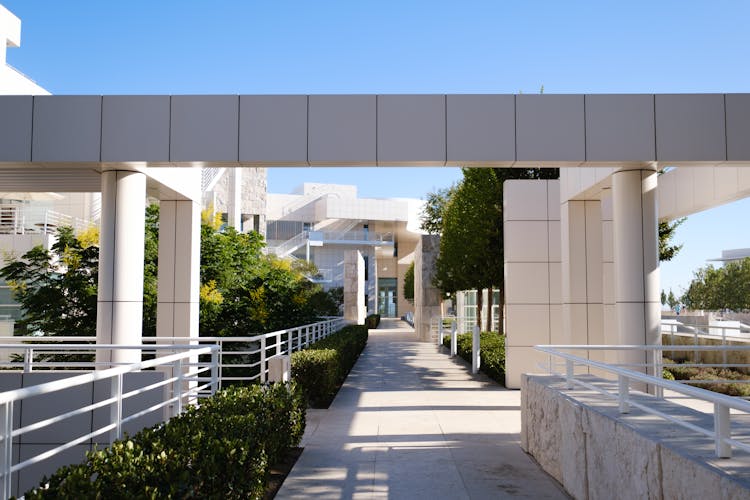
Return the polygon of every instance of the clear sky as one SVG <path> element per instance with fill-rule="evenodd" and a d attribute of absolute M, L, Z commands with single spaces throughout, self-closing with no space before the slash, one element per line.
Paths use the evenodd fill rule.
<path fill-rule="evenodd" d="M 608 93 L 748 92 L 750 79 L 750 1 L 559 1 L 360 1 L 140 0 L 119 1 L 71 0 L 0 0 L 22 20 L 22 48 L 9 50 L 8 61 L 54 94 L 371 93 L 536 93 L 543 84 L 546 93 Z M 287 192 L 302 181 L 357 183 L 362 196 L 384 197 L 397 196 L 421 197 L 433 188 L 446 186 L 461 177 L 457 168 L 357 169 L 338 168 L 270 169 L 269 185 L 272 192 Z M 750 247 L 747 225 L 748 201 L 691 217 L 678 231 L 676 240 L 686 246 L 674 262 L 662 266 L 663 287 L 677 292 L 688 283 L 693 271 L 726 248 Z"/>

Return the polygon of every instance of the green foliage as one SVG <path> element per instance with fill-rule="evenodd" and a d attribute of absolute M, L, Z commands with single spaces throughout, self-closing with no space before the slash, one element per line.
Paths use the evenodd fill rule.
<path fill-rule="evenodd" d="M 436 262 L 434 283 L 444 293 L 475 289 L 479 292 L 487 288 L 499 289 L 501 300 L 504 295 L 504 278 L 503 197 L 504 181 L 512 179 L 540 179 L 557 178 L 560 172 L 555 169 L 473 168 L 463 168 L 463 180 L 452 190 L 451 195 L 443 209 L 442 214 L 440 250 Z M 481 317 L 481 303 L 476 318 Z M 502 316 L 502 302 L 500 308 Z"/>
<path fill-rule="evenodd" d="M 337 388 L 339 367 L 341 363 L 339 353 L 333 349 L 306 349 L 292 354 L 292 377 L 300 384 L 304 395 L 310 406 L 315 408 L 327 406 L 334 396 Z"/>
<path fill-rule="evenodd" d="M 695 383 L 690 385 L 712 391 L 732 396 L 750 397 L 750 384 L 738 382 L 731 382 L 731 380 L 747 380 L 747 375 L 735 370 L 728 368 L 723 368 L 688 366 L 681 366 L 670 359 L 664 357 L 664 363 L 671 366 L 666 366 L 664 369 L 665 374 L 664 378 L 671 380 L 720 380 L 729 382 L 709 383 Z M 668 372 L 669 376 L 665 376 Z"/>
<path fill-rule="evenodd" d="M 299 444 L 304 431 L 305 405 L 299 389 L 293 384 L 274 384 L 269 386 L 234 387 L 223 391 L 164 424 L 141 431 L 130 439 L 126 438 L 101 451 L 89 452 L 84 463 L 61 468 L 48 480 L 44 479 L 39 487 L 25 493 L 28 499 L 54 498 L 113 499 L 148 498 L 262 498 L 270 464 L 278 462 L 286 450 Z"/>
<path fill-rule="evenodd" d="M 740 261 L 726 263 L 723 267 L 715 268 L 711 264 L 695 272 L 694 278 L 681 300 L 686 306 L 692 309 L 720 310 L 727 309 L 737 311 L 750 310 L 750 258 L 746 258 Z"/>
<path fill-rule="evenodd" d="M 408 301 L 413 303 L 414 300 L 415 286 L 414 280 L 415 264 L 416 263 L 412 262 L 409 267 L 406 271 L 404 275 L 403 288 L 403 292 L 404 298 Z"/>
<path fill-rule="evenodd" d="M 257 232 L 239 233 L 230 227 L 220 233 L 209 219 L 201 228 L 201 257 L 200 330 L 202 336 L 237 336 L 268 332 L 314 322 L 320 315 L 338 315 L 344 292 L 335 291 L 326 293 L 320 286 L 309 281 L 305 274 L 309 269 L 262 253 L 265 242 Z M 97 246 L 84 246 L 71 229 L 63 227 L 58 230 L 58 240 L 49 252 L 38 246 L 0 269 L 0 276 L 10 283 L 15 298 L 23 307 L 24 317 L 15 324 L 24 333 L 42 332 L 48 335 L 71 335 L 92 336 L 96 335 L 96 320 L 99 250 Z M 159 210 L 157 204 L 146 208 L 145 222 L 143 336 L 156 335 Z M 86 236 L 85 241 L 93 241 L 93 237 Z"/>
<path fill-rule="evenodd" d="M 681 218 L 671 222 L 669 221 L 660 221 L 658 227 L 658 234 L 659 238 L 658 242 L 659 258 L 660 261 L 669 261 L 676 256 L 678 252 L 682 249 L 683 245 L 670 245 L 671 241 L 674 237 L 676 228 L 685 222 L 686 218 Z"/>
<path fill-rule="evenodd" d="M 0 270 L 0 276 L 8 282 L 13 292 L 14 297 L 22 306 L 25 316 L 16 323 L 22 334 L 42 332 L 47 335 L 66 335 L 93 336 L 97 333 L 95 321 L 97 304 L 98 263 L 99 253 L 98 248 L 93 246 L 84 247 L 75 236 L 71 227 L 60 227 L 58 231 L 58 239 L 49 252 L 39 245 L 26 252 L 20 259 L 12 261 Z"/>
<path fill-rule="evenodd" d="M 480 370 L 492 379 L 502 385 L 505 385 L 505 336 L 499 334 L 495 332 L 480 332 Z M 472 360 L 472 333 L 466 333 L 457 335 L 457 352 L 459 356 L 470 364 Z M 443 345 L 450 350 L 450 335 L 443 338 Z"/>
<path fill-rule="evenodd" d="M 430 234 L 441 234 L 442 232 L 444 215 L 446 208 L 456 189 L 456 184 L 448 188 L 438 189 L 437 191 L 428 193 L 420 217 L 420 229 Z"/>
<path fill-rule="evenodd" d="M 365 319 L 365 326 L 369 329 L 376 329 L 379 325 L 381 318 L 382 317 L 378 314 L 369 314 Z"/>
<path fill-rule="evenodd" d="M 325 407 L 329 404 L 339 385 L 343 382 L 366 345 L 368 336 L 368 328 L 363 325 L 349 325 L 337 332 L 313 344 L 304 350 L 293 353 L 291 359 L 291 365 L 292 377 L 302 389 L 311 407 Z"/>

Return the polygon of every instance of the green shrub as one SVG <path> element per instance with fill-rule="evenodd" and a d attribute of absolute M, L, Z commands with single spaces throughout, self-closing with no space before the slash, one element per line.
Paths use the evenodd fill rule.
<path fill-rule="evenodd" d="M 368 337 L 368 328 L 363 325 L 349 325 L 337 332 L 313 344 L 304 350 L 293 353 L 291 359 L 292 378 L 300 385 L 309 405 L 313 407 L 326 407 L 335 394 L 338 386 L 343 382 L 366 345 Z"/>
<path fill-rule="evenodd" d="M 672 376 L 671 380 L 688 380 L 692 381 L 707 380 L 747 380 L 746 374 L 729 368 L 716 368 L 708 366 L 681 366 L 674 361 L 668 358 L 663 358 L 664 364 L 673 365 L 664 368 L 665 378 L 669 378 L 665 375 L 668 373 Z M 724 383 L 707 383 L 703 384 L 699 383 L 689 384 L 697 387 L 732 396 L 746 397 L 750 396 L 750 384 L 738 382 L 726 382 Z"/>
<path fill-rule="evenodd" d="M 339 353 L 334 349 L 325 349 L 321 350 L 308 349 L 293 353 L 291 365 L 293 379 L 298 382 L 309 405 L 313 407 L 320 407 L 330 401 L 336 391 L 340 361 Z"/>
<path fill-rule="evenodd" d="M 505 383 L 505 336 L 501 335 L 496 332 L 480 332 L 480 370 L 492 379 L 502 385 Z M 457 352 L 460 357 L 470 363 L 472 362 L 472 333 L 457 334 Z M 443 338 L 443 346 L 450 349 L 451 337 L 448 335 Z"/>
<path fill-rule="evenodd" d="M 365 326 L 369 329 L 376 329 L 379 325 L 381 318 L 379 314 L 369 314 L 365 319 Z"/>
<path fill-rule="evenodd" d="M 130 439 L 126 438 L 101 451 L 88 452 L 84 463 L 61 468 L 48 480 L 43 480 L 40 486 L 26 493 L 26 498 L 106 498 L 110 499 L 145 498 L 262 498 L 270 464 L 278 462 L 286 450 L 298 445 L 304 431 L 305 403 L 296 384 L 272 384 L 229 388 L 202 402 L 201 407 L 190 407 L 187 411 L 163 424 L 140 431 Z"/>

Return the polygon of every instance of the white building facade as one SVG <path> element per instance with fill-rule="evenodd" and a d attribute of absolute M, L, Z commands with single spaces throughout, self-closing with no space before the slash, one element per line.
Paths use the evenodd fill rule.
<path fill-rule="evenodd" d="M 310 277 L 328 289 L 344 286 L 344 256 L 347 251 L 358 249 L 365 259 L 365 294 L 368 313 L 377 313 L 384 317 L 400 317 L 413 310 L 413 303 L 404 297 L 403 289 L 404 275 L 414 259 L 414 252 L 420 235 L 418 217 L 422 201 L 414 199 L 390 199 L 358 198 L 356 186 L 332 184 L 304 183 L 291 194 L 267 194 L 267 235 L 269 253 L 312 262 L 318 268 L 318 275 Z"/>

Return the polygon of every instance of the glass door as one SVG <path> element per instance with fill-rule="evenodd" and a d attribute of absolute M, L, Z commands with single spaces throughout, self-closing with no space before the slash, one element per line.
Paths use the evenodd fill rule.
<path fill-rule="evenodd" d="M 378 313 L 383 317 L 397 317 L 397 278 L 378 278 Z"/>

